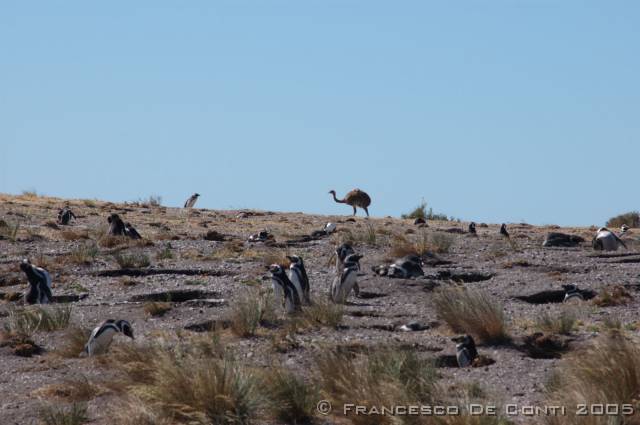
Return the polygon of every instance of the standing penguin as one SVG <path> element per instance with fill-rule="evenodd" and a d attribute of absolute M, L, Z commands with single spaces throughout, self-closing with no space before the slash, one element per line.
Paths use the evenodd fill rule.
<path fill-rule="evenodd" d="M 86 344 L 82 353 L 89 356 L 106 352 L 110 345 L 114 336 L 119 333 L 134 339 L 133 330 L 129 322 L 125 320 L 117 320 L 109 319 L 104 322 L 93 330 L 87 343 Z"/>
<path fill-rule="evenodd" d="M 285 311 L 289 314 L 293 314 L 301 309 L 300 296 L 296 288 L 288 277 L 282 266 L 278 264 L 272 264 L 269 269 L 272 275 L 272 279 L 274 290 L 274 294 L 276 298 L 276 302 L 284 302 Z"/>
<path fill-rule="evenodd" d="M 461 336 L 452 338 L 452 341 L 456 342 L 456 355 L 458 366 L 462 368 L 472 365 L 474 360 L 478 357 L 477 348 L 476 350 L 475 342 L 470 335 L 465 335 Z"/>
<path fill-rule="evenodd" d="M 73 219 L 77 219 L 76 218 L 75 214 L 67 207 L 63 207 L 65 208 L 59 210 L 58 214 L 57 219 L 58 224 L 64 225 L 68 225 L 73 217 Z"/>
<path fill-rule="evenodd" d="M 468 227 L 468 231 L 469 235 L 473 236 L 477 236 L 476 225 L 476 223 L 475 222 L 471 222 Z"/>
<path fill-rule="evenodd" d="M 507 230 L 506 225 L 507 224 L 503 223 L 500 228 L 500 234 L 505 237 L 508 238 L 510 238 L 510 235 L 508 231 Z"/>
<path fill-rule="evenodd" d="M 26 303 L 31 304 L 47 304 L 52 302 L 53 297 L 51 287 L 51 278 L 48 272 L 42 268 L 32 265 L 26 258 L 20 263 L 20 268 L 26 275 L 30 285 L 30 289 L 25 299 Z"/>
<path fill-rule="evenodd" d="M 330 297 L 333 302 L 340 304 L 344 304 L 351 291 L 357 284 L 357 274 L 359 270 L 359 261 L 363 256 L 356 254 L 350 254 L 345 258 L 343 272 L 335 278 L 331 286 Z"/>
<path fill-rule="evenodd" d="M 341 275 L 344 269 L 344 263 L 346 258 L 351 254 L 355 254 L 355 250 L 353 248 L 350 244 L 345 242 L 336 248 L 335 252 L 336 260 L 336 273 L 338 277 Z M 360 296 L 359 295 L 359 286 L 356 281 L 353 288 L 356 297 Z M 360 271 L 360 265 L 361 264 L 357 263 L 357 270 Z"/>
<path fill-rule="evenodd" d="M 192 196 L 187 199 L 184 205 L 184 208 L 191 208 L 194 206 L 200 195 L 198 193 L 194 193 Z"/>
<path fill-rule="evenodd" d="M 302 258 L 296 255 L 288 256 L 287 257 L 291 262 L 289 269 L 290 269 L 290 279 L 298 291 L 302 298 L 302 302 L 306 305 L 311 305 L 310 296 L 310 288 L 308 276 Z"/>

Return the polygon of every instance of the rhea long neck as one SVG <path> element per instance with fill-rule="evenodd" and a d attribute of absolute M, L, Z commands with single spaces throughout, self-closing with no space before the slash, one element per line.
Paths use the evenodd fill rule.
<path fill-rule="evenodd" d="M 336 196 L 336 195 L 335 191 L 330 192 L 332 193 L 334 201 L 338 203 L 346 203 L 344 199 L 338 199 Z"/>

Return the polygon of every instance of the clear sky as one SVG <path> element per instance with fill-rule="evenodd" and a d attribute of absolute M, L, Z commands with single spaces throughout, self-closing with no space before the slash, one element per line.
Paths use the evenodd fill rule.
<path fill-rule="evenodd" d="M 370 0 L 212 1 L 152 1 L 1 2 L 0 12 L 0 192 L 17 193 L 32 189 L 51 196 L 131 201 L 159 194 L 167 206 L 180 206 L 193 191 L 201 193 L 199 208 L 249 208 L 317 213 L 350 213 L 350 207 L 333 203 L 327 190 L 335 189 L 339 196 L 358 186 L 372 196 L 372 216 L 399 215 L 425 200 L 436 210 L 465 220 L 575 225 L 601 224 L 612 215 L 638 208 L 638 163 L 640 148 L 640 1 L 374 1 Z"/>

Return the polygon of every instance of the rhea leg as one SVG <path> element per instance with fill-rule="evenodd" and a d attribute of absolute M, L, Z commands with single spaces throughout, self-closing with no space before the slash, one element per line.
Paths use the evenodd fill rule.
<path fill-rule="evenodd" d="M 356 216 L 356 207 L 354 206 L 352 206 L 353 210 L 353 216 Z"/>
<path fill-rule="evenodd" d="M 367 217 L 369 217 L 368 208 L 366 207 L 362 208 L 364 209 Z"/>

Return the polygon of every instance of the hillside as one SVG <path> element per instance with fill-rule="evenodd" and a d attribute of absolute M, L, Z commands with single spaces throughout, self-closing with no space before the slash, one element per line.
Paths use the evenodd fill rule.
<path fill-rule="evenodd" d="M 624 239 L 629 249 L 610 254 L 592 251 L 590 243 L 596 229 L 542 227 L 509 223 L 510 241 L 499 235 L 499 224 L 478 225 L 478 238 L 466 235 L 467 223 L 438 221 L 419 228 L 410 219 L 349 217 L 350 208 L 345 205 L 343 217 L 260 211 L 188 210 L 141 204 L 119 204 L 86 200 L 68 200 L 44 197 L 0 195 L 0 329 L 7 329 L 0 344 L 0 424 L 34 424 L 42 406 L 66 406 L 75 401 L 86 404 L 91 424 L 174 423 L 147 412 L 152 400 L 170 411 L 166 399 L 135 388 L 136 372 L 141 382 L 158 382 L 143 366 L 159 368 L 152 358 L 131 360 L 146 353 L 170 352 L 162 377 L 171 376 L 171 364 L 223 356 L 216 349 L 231 353 L 239 367 L 261 376 L 279 367 L 302 379 L 301 385 L 316 383 L 321 387 L 306 402 L 313 407 L 319 399 L 329 399 L 335 411 L 327 417 L 316 413 L 312 423 L 352 423 L 336 412 L 336 401 L 359 402 L 357 385 L 343 397 L 321 378 L 330 379 L 321 364 L 333 361 L 337 374 L 350 372 L 370 355 L 384 348 L 410 354 L 412 360 L 436 365 L 431 399 L 441 404 L 463 404 L 470 399 L 482 404 L 545 405 L 545 385 L 562 363 L 614 329 L 632 339 L 637 335 L 640 256 L 635 228 Z M 481 367 L 459 368 L 455 364 L 456 345 L 450 338 L 459 334 L 436 311 L 433 300 L 447 288 L 463 288 L 490 298 L 490 304 L 504 313 L 508 338 L 498 342 L 477 340 L 479 354 L 491 360 Z M 287 318 L 280 306 L 273 306 L 267 265 L 284 261 L 289 254 L 298 254 L 305 260 L 315 307 L 299 317 Z M 70 313 L 70 319 L 48 329 L 41 323 L 27 325 L 20 296 L 29 286 L 19 266 L 23 257 L 48 270 L 53 279 L 54 309 L 58 314 Z M 350 241 L 361 258 L 360 297 L 351 297 L 343 310 L 325 302 L 334 273 L 333 250 L 342 241 Z M 135 340 L 117 336 L 109 354 L 85 359 L 75 355 L 87 332 L 108 318 L 129 320 L 134 330 Z M 426 255 L 425 277 L 402 279 L 376 275 L 371 269 L 414 250 Z M 140 241 L 105 236 L 108 216 L 114 212 L 133 225 L 144 238 Z M 576 248 L 542 248 L 542 241 L 550 230 L 582 236 L 587 241 Z M 207 423 L 176 381 L 169 381 L 181 406 L 173 421 L 196 417 Z M 293 423 L 267 402 L 256 402 L 253 423 Z M 575 284 L 593 299 L 569 305 L 562 303 L 565 284 Z M 55 224 L 58 209 L 67 204 L 78 218 L 66 226 Z M 317 239 L 303 238 L 330 222 L 338 224 L 335 234 Z M 389 401 L 388 394 L 369 382 L 369 403 Z M 255 332 L 242 326 L 260 305 L 265 309 Z M 266 229 L 275 237 L 271 243 L 247 242 L 249 236 Z M 261 380 L 256 388 L 242 390 L 248 398 L 252 391 L 274 394 Z M 520 415 L 506 418 L 516 423 L 537 423 L 541 420 Z M 418 321 L 420 331 L 402 331 L 400 326 Z M 42 347 L 42 353 L 26 356 L 35 346 Z M 557 329 L 561 318 L 570 324 L 564 329 Z M 361 416 L 353 423 L 367 423 Z"/>

